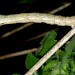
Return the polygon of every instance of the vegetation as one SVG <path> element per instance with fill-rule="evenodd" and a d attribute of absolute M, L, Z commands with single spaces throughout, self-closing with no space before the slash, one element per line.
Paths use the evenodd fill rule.
<path fill-rule="evenodd" d="M 62 47 L 64 48 L 59 49 L 47 62 L 43 65 L 42 66 L 38 71 L 33 74 L 36 75 L 71 75 L 69 74 L 74 75 L 75 73 L 75 62 L 74 58 L 75 54 L 75 35 L 74 35 L 71 40 L 68 41 L 65 46 Z M 51 49 L 56 42 L 56 38 L 55 40 L 57 33 L 54 31 L 50 31 L 43 39 L 40 43 L 41 45 L 37 52 L 33 54 L 34 53 L 31 53 L 27 54 L 25 62 L 25 66 L 28 70 L 29 69 L 33 66 L 34 66 L 35 63 L 43 56 Z"/>

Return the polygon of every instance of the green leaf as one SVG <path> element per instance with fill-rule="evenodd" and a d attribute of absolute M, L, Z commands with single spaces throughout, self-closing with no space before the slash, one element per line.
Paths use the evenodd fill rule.
<path fill-rule="evenodd" d="M 62 61 L 61 67 L 66 73 L 68 75 L 69 71 L 69 60 L 65 61 Z"/>
<path fill-rule="evenodd" d="M 56 32 L 52 31 L 50 32 L 49 32 L 41 42 L 41 46 L 37 52 L 36 51 L 36 55 L 41 56 L 42 56 L 48 52 L 57 41 L 56 39 L 55 41 L 56 36 Z"/>
<path fill-rule="evenodd" d="M 50 75 L 50 72 L 48 71 L 44 71 L 39 75 Z"/>
<path fill-rule="evenodd" d="M 40 56 L 42 56 L 46 54 L 53 46 L 57 41 L 58 40 L 52 40 L 49 42 L 44 44 L 41 51 L 37 54 Z"/>
<path fill-rule="evenodd" d="M 55 67 L 54 67 L 50 73 L 50 75 L 60 75 L 60 70 L 61 64 L 62 63 L 58 62 Z M 63 75 L 64 75 L 64 74 L 63 73 Z"/>
<path fill-rule="evenodd" d="M 46 65 L 43 69 L 43 71 L 51 70 L 59 61 L 57 60 L 51 60 L 50 62 L 46 64 Z"/>
<path fill-rule="evenodd" d="M 70 57 L 72 53 L 72 52 L 75 48 L 75 35 L 74 35 L 71 40 L 71 41 L 67 43 L 65 48 L 66 54 L 69 58 Z"/>
<path fill-rule="evenodd" d="M 34 65 L 36 64 L 39 59 L 35 57 L 32 53 L 29 53 L 26 58 L 25 63 L 26 68 L 29 69 Z"/>
<path fill-rule="evenodd" d="M 62 63 L 60 62 L 58 62 L 53 68 L 51 72 L 50 71 L 50 75 L 69 75 L 69 72 L 64 70 L 62 67 Z"/>
<path fill-rule="evenodd" d="M 45 35 L 45 36 L 40 43 L 41 45 L 45 43 L 45 42 L 56 38 L 57 33 L 56 32 L 52 30 L 53 31 L 51 31 Z"/>
<path fill-rule="evenodd" d="M 75 73 L 75 63 L 74 59 L 71 59 L 70 62 L 71 73 Z"/>

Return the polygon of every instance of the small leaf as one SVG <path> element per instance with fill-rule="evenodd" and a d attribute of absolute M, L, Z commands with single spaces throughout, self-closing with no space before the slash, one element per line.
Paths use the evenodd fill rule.
<path fill-rule="evenodd" d="M 48 41 L 56 38 L 56 34 L 57 35 L 55 31 L 51 30 L 53 31 L 51 31 L 45 35 L 45 36 L 40 43 L 41 45 L 44 44 L 48 39 Z"/>
<path fill-rule="evenodd" d="M 38 55 L 38 56 L 42 56 L 46 54 L 53 46 L 57 41 L 58 40 L 53 40 L 49 41 L 48 43 L 46 43 L 43 45 L 41 50 L 39 50 Z"/>
<path fill-rule="evenodd" d="M 49 35 L 48 33 L 43 40 L 41 42 L 41 46 L 37 52 L 36 51 L 36 55 L 41 56 L 42 56 L 48 52 L 57 41 L 56 39 L 55 41 L 56 36 L 56 32 L 52 31 L 50 33 L 49 31 Z"/>
<path fill-rule="evenodd" d="M 25 65 L 27 69 L 30 69 L 36 62 L 37 64 L 37 62 L 39 59 L 35 57 L 32 53 L 29 53 L 26 58 Z"/>
<path fill-rule="evenodd" d="M 70 60 L 70 64 L 71 68 L 70 66 L 71 70 L 71 73 L 75 73 L 75 63 L 74 59 L 72 59 Z"/>
<path fill-rule="evenodd" d="M 46 64 L 46 65 L 43 69 L 43 71 L 51 70 L 59 61 L 57 60 L 51 60 L 50 62 Z"/>
<path fill-rule="evenodd" d="M 60 72 L 61 62 L 58 62 L 55 67 L 54 67 L 50 73 L 50 75 L 60 75 Z M 62 75 L 64 75 L 63 73 Z"/>

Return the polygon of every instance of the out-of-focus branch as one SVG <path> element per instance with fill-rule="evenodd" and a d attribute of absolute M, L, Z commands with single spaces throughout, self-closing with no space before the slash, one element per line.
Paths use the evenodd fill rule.
<path fill-rule="evenodd" d="M 75 34 L 75 27 L 69 31 L 57 44 L 46 54 L 33 66 L 26 74 L 23 75 L 31 75 L 43 65 L 55 52 L 64 44 Z"/>
<path fill-rule="evenodd" d="M 6 33 L 1 36 L 1 38 L 4 38 L 9 36 L 15 33 L 16 32 L 17 32 L 25 28 L 34 24 L 35 23 L 27 23 L 29 24 L 24 24 L 24 25 L 13 30 Z M 51 11 L 49 11 L 49 14 L 54 14 L 64 9 L 65 8 L 69 7 L 71 4 L 72 3 L 65 3 L 65 4 Z M 40 35 L 40 37 L 41 37 L 41 36 Z M 35 37 L 34 36 L 34 38 L 35 38 Z"/>
<path fill-rule="evenodd" d="M 1 38 L 4 38 L 11 35 L 11 34 L 15 34 L 14 33 L 19 31 L 29 26 L 32 26 L 30 25 L 34 23 L 26 23 L 28 24 L 24 24 L 24 25 L 13 30 L 2 35 Z"/>
<path fill-rule="evenodd" d="M 0 55 L 0 60 L 3 60 L 4 59 L 13 57 L 22 55 L 32 52 L 36 52 L 37 50 L 37 48 L 35 48 L 31 49 L 22 51 L 9 54 L 1 56 Z"/>
<path fill-rule="evenodd" d="M 51 11 L 50 14 L 54 14 L 70 6 L 71 4 L 72 3 L 67 3 Z"/>

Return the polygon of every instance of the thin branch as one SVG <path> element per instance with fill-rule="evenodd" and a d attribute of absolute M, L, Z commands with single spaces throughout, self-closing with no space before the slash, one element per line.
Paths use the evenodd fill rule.
<path fill-rule="evenodd" d="M 54 25 L 55 24 L 62 26 L 67 26 L 65 25 L 69 26 L 74 27 L 75 20 L 75 16 L 69 17 L 57 16 L 48 14 L 40 13 L 21 13 L 23 14 L 19 14 L 4 16 L 5 15 L 2 16 L 1 14 L 0 19 L 0 26 L 4 25 L 5 24 L 21 23 L 25 23 L 30 22 L 39 23 L 43 23 L 41 22 Z"/>
<path fill-rule="evenodd" d="M 27 23 L 29 24 L 24 24 L 24 25 L 13 30 L 2 35 L 1 38 L 4 38 L 9 36 L 25 28 L 34 24 L 35 23 Z M 51 11 L 49 11 L 49 14 L 54 14 L 64 9 L 65 8 L 69 7 L 71 4 L 72 3 L 65 3 L 65 4 Z"/>
<path fill-rule="evenodd" d="M 26 40 L 24 41 L 29 41 L 37 39 L 46 35 L 49 31 L 47 31 L 45 32 L 33 37 Z M 56 31 L 60 28 L 55 28 L 57 29 L 51 29 L 55 31 Z"/>
<path fill-rule="evenodd" d="M 57 44 L 46 54 L 33 66 L 26 74 L 23 75 L 31 75 L 43 65 L 55 52 L 64 44 L 75 34 L 75 27 L 69 31 Z"/>
<path fill-rule="evenodd" d="M 51 11 L 50 14 L 54 14 L 70 6 L 71 4 L 72 3 L 67 3 Z"/>
<path fill-rule="evenodd" d="M 37 50 L 37 48 L 35 48 L 31 49 L 22 51 L 9 54 L 1 56 L 0 55 L 0 60 L 3 60 L 4 59 L 13 57 L 22 55 L 32 52 L 36 52 Z"/>
<path fill-rule="evenodd" d="M 15 33 L 16 32 L 17 32 L 29 26 L 32 26 L 30 25 L 34 23 L 26 23 L 28 24 L 24 24 L 24 25 L 13 30 L 2 35 L 1 38 L 4 38 L 9 36 Z"/>

